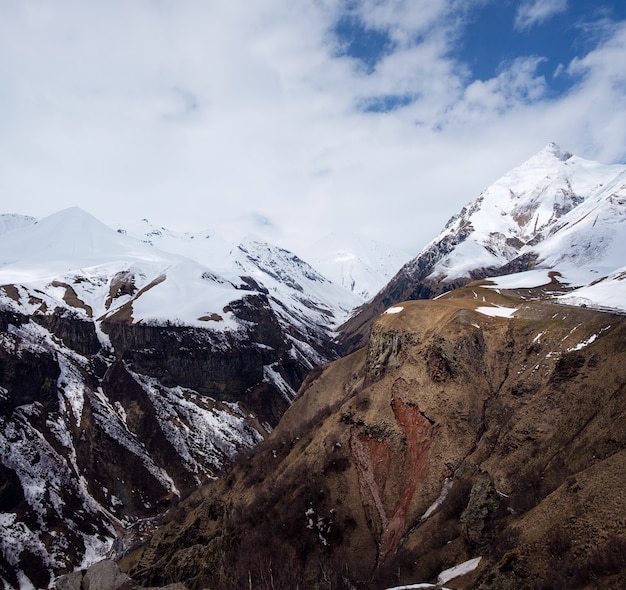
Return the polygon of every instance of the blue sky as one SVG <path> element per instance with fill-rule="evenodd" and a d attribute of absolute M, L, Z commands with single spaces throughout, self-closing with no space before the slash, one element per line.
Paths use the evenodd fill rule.
<path fill-rule="evenodd" d="M 519 13 L 523 3 L 504 0 L 489 3 L 474 15 L 463 32 L 456 55 L 468 63 L 473 78 L 485 80 L 498 74 L 499 70 L 520 55 L 537 55 L 543 58 L 537 71 L 545 77 L 550 95 L 558 95 L 571 88 L 576 83 L 576 77 L 561 72 L 574 58 L 591 50 L 606 32 L 601 24 L 626 19 L 626 2 L 590 2 L 585 0 L 553 1 L 544 3 L 554 7 L 555 12 L 538 13 L 535 20 L 526 12 Z"/>
<path fill-rule="evenodd" d="M 446 220 L 497 178 L 553 141 L 580 156 L 607 162 L 626 162 L 626 5 L 625 1 L 525 0 L 179 0 L 54 0 L 0 1 L 0 210 L 40 216 L 77 204 L 107 222 L 142 218 L 178 230 L 212 229 L 232 240 L 252 231 L 294 251 L 331 231 L 361 233 L 415 253 L 440 230 Z"/>
<path fill-rule="evenodd" d="M 453 21 L 463 17 L 463 22 L 456 31 L 456 39 L 449 47 L 449 56 L 465 67 L 466 81 L 487 80 L 495 77 L 521 56 L 538 56 L 537 73 L 545 79 L 547 96 L 556 98 L 571 89 L 578 82 L 578 76 L 566 72 L 567 65 L 575 58 L 593 49 L 607 33 L 607 25 L 626 19 L 626 2 L 592 2 L 577 0 L 542 0 L 531 2 L 519 2 L 511 0 L 483 2 L 461 15 L 453 9 L 444 17 Z M 358 61 L 365 72 L 370 75 L 374 73 L 377 65 L 397 49 L 397 44 L 387 26 L 369 26 L 358 16 L 358 10 L 348 10 L 336 23 L 333 32 L 340 44 L 336 55 L 350 57 Z M 409 104 L 414 97 L 409 94 L 399 94 L 364 102 L 364 108 L 369 111 L 389 111 Z M 421 41 L 418 36 L 414 43 Z"/>

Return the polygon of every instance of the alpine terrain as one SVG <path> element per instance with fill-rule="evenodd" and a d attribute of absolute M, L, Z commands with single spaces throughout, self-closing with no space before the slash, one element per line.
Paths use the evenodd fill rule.
<path fill-rule="evenodd" d="M 503 177 L 466 208 L 368 304 L 342 328 L 344 341 L 356 351 L 311 372 L 275 430 L 261 443 L 238 459 L 229 471 L 171 509 L 147 543 L 127 552 L 118 564 L 137 584 L 146 587 L 180 582 L 187 588 L 412 588 L 499 589 L 622 588 L 626 583 L 625 491 L 626 397 L 624 260 L 626 185 L 624 166 L 604 166 L 573 157 L 551 144 L 522 166 Z"/>
<path fill-rule="evenodd" d="M 501 178 L 464 209 L 372 299 L 373 285 L 401 261 L 380 249 L 328 238 L 314 262 L 332 281 L 294 254 L 251 237 L 233 246 L 211 233 L 181 234 L 142 223 L 111 229 L 77 208 L 41 220 L 6 215 L 0 223 L 0 574 L 5 587 L 95 589 L 142 588 L 369 589 L 406 588 L 495 589 L 626 588 L 626 361 L 626 166 L 604 165 L 578 158 L 552 144 Z"/>
<path fill-rule="evenodd" d="M 623 309 L 626 296 L 624 282 L 620 280 L 625 270 L 626 233 L 624 229 L 626 194 L 626 165 L 604 165 L 577 157 L 551 143 L 525 163 L 506 174 L 450 219 L 445 228 L 412 260 L 405 264 L 383 290 L 342 328 L 342 339 L 347 350 L 353 350 L 364 344 L 371 320 L 397 301 L 432 298 L 476 279 L 533 271 L 523 276 L 522 283 L 529 287 L 549 281 L 549 271 L 559 271 L 565 301 Z"/>
<path fill-rule="evenodd" d="M 235 453 L 262 440 L 278 422 L 309 370 L 337 356 L 333 330 L 362 299 L 329 281 L 292 253 L 252 238 L 232 246 L 208 232 L 198 235 L 177 234 L 141 223 L 134 239 L 129 230 L 114 231 L 76 207 L 40 220 L 12 215 L 0 216 L 0 578 L 5 586 L 46 588 L 55 575 L 92 562 L 142 536 L 152 519 L 180 495 L 215 476 Z"/>
<path fill-rule="evenodd" d="M 150 541 L 125 555 L 119 565 L 136 583 L 148 587 L 179 583 L 190 589 L 261 588 L 369 588 L 532 589 L 623 588 L 626 583 L 626 495 L 623 484 L 626 473 L 626 316 L 551 302 L 552 287 L 504 290 L 474 283 L 435 300 L 406 302 L 393 306 L 375 320 L 366 347 L 312 372 L 275 430 L 249 454 L 240 457 L 229 472 L 168 511 Z"/>

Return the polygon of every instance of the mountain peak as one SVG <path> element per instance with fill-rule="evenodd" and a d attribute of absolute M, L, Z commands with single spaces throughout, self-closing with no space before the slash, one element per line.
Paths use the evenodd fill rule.
<path fill-rule="evenodd" d="M 132 252 L 136 255 L 139 249 L 143 258 L 149 258 L 147 250 L 143 251 L 143 245 L 119 234 L 79 207 L 71 207 L 60 211 L 22 228 L 19 233 L 13 232 L 6 233 L 0 236 L 0 250 L 2 254 L 0 265 L 24 268 L 24 264 L 38 269 L 46 276 L 50 273 L 59 272 L 63 269 L 88 267 L 112 258 L 127 258 Z M 3 278 L 9 282 L 8 277 Z"/>
<path fill-rule="evenodd" d="M 571 158 L 574 155 L 570 152 L 563 150 L 560 146 L 553 142 L 549 142 L 535 157 L 541 156 L 554 158 L 563 162 L 564 162 Z"/>
<path fill-rule="evenodd" d="M 36 221 L 36 225 L 40 227 L 50 228 L 54 227 L 60 231 L 72 232 L 75 231 L 99 231 L 109 233 L 117 233 L 97 218 L 92 214 L 78 206 L 72 206 L 53 213 Z"/>
<path fill-rule="evenodd" d="M 554 143 L 550 143 L 523 164 L 506 173 L 450 219 L 441 233 L 425 246 L 421 253 L 406 264 L 386 286 L 344 326 L 341 337 L 348 350 L 353 350 L 364 343 L 372 319 L 391 305 L 405 300 L 430 298 L 474 280 L 539 268 L 545 273 L 549 270 L 567 276 L 570 287 L 584 287 L 591 276 L 596 283 L 603 279 L 603 291 L 577 292 L 578 301 L 585 297 L 585 304 L 623 309 L 623 294 L 618 302 L 614 294 L 621 293 L 622 286 L 612 278 L 620 275 L 624 262 L 625 225 L 623 214 L 626 166 L 615 164 L 602 164 L 571 155 Z"/>

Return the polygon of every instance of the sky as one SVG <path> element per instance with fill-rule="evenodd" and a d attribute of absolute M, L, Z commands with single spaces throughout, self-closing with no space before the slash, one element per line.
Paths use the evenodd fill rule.
<path fill-rule="evenodd" d="M 77 205 L 109 224 L 141 219 L 179 231 L 213 230 L 232 241 L 250 232 L 296 252 L 331 232 L 365 235 L 414 255 L 441 230 L 448 219 L 494 181 L 551 142 L 582 157 L 609 163 L 626 162 L 626 2 L 612 0 L 254 0 L 0 0 L 0 212 L 42 216 Z"/>

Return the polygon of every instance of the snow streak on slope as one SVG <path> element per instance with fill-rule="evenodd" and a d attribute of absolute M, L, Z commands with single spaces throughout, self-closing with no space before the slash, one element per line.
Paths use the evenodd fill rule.
<path fill-rule="evenodd" d="M 205 473 L 207 465 L 221 465 L 243 447 L 249 447 L 261 440 L 262 436 L 247 423 L 245 412 L 235 403 L 221 403 L 211 398 L 199 395 L 194 391 L 179 387 L 165 388 L 157 379 L 131 372 L 133 376 L 146 392 L 155 409 L 161 429 L 168 440 L 175 448 L 188 471 L 198 475 L 198 483 L 202 482 L 200 476 Z"/>
<path fill-rule="evenodd" d="M 30 324 L 26 326 L 9 326 L 7 330 L 0 333 L 0 350 L 15 349 L 22 359 L 31 354 L 40 359 L 51 354 L 57 355 L 65 368 L 58 377 L 61 388 L 67 387 L 68 397 L 59 392 L 58 412 L 48 413 L 40 401 L 31 400 L 16 407 L 11 413 L 0 412 L 0 463 L 4 476 L 8 473 L 19 479 L 19 484 L 5 480 L 5 495 L 3 502 L 6 512 L 0 516 L 0 572 L 4 561 L 17 573 L 24 567 L 24 554 L 29 556 L 30 565 L 38 561 L 50 570 L 73 567 L 75 555 L 84 551 L 87 546 L 97 549 L 94 557 L 103 557 L 110 546 L 114 535 L 113 523 L 117 521 L 93 496 L 77 465 L 72 432 L 76 426 L 75 409 L 77 405 L 76 387 L 80 388 L 80 397 L 87 394 L 85 383 L 78 383 L 73 379 L 80 370 L 75 367 L 84 361 L 80 356 L 59 347 L 49 333 L 40 326 Z M 19 499 L 11 489 L 20 489 L 27 507 L 27 515 L 10 511 Z M 0 404 L 4 407 L 12 403 L 11 392 L 0 388 Z M 29 580 L 23 576 L 24 585 Z"/>

